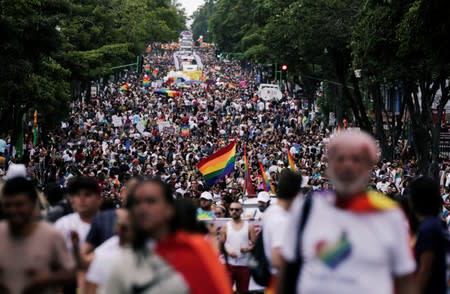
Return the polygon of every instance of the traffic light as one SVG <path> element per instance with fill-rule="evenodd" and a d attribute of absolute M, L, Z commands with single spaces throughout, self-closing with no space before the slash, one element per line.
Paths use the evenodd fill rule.
<path fill-rule="evenodd" d="M 286 64 L 282 64 L 281 69 L 283 72 L 287 72 L 288 68 L 288 65 Z"/>

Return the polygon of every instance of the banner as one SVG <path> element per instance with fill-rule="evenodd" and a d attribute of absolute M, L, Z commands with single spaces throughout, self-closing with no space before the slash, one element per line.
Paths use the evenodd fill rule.
<path fill-rule="evenodd" d="M 202 77 L 202 71 L 198 71 L 198 70 L 196 71 L 183 71 L 183 74 L 187 76 L 190 80 L 200 81 Z"/>
<path fill-rule="evenodd" d="M 123 124 L 122 119 L 123 118 L 115 115 L 113 115 L 112 118 L 112 123 L 114 126 L 115 127 L 121 127 Z"/>

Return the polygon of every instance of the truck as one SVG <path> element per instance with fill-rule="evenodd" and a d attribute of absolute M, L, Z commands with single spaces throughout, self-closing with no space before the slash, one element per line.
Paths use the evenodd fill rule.
<path fill-rule="evenodd" d="M 274 100 L 278 101 L 282 99 L 282 93 L 280 89 L 280 86 L 276 84 L 260 84 L 258 88 L 257 94 L 262 100 L 267 101 L 269 102 Z"/>

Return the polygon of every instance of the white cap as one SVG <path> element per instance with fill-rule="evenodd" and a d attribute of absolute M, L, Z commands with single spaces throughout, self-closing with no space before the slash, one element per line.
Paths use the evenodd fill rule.
<path fill-rule="evenodd" d="M 13 178 L 20 177 L 26 178 L 27 177 L 27 173 L 25 165 L 21 164 L 11 164 L 8 169 L 7 173 L 6 174 L 3 178 L 4 180 L 8 180 Z"/>
<path fill-rule="evenodd" d="M 211 201 L 213 200 L 213 197 L 211 193 L 206 191 L 202 193 L 200 197 L 200 199 L 203 199 Z"/>
<path fill-rule="evenodd" d="M 262 202 L 266 203 L 270 201 L 271 198 L 270 197 L 269 193 L 265 191 L 260 191 L 262 192 L 259 192 L 257 196 L 257 200 L 258 202 Z"/>

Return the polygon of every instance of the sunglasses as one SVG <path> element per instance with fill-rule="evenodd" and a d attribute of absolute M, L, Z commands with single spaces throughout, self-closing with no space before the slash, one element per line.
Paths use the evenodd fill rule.
<path fill-rule="evenodd" d="M 229 210 L 231 211 L 229 212 L 236 211 L 238 212 L 242 209 L 238 208 L 230 208 Z"/>

